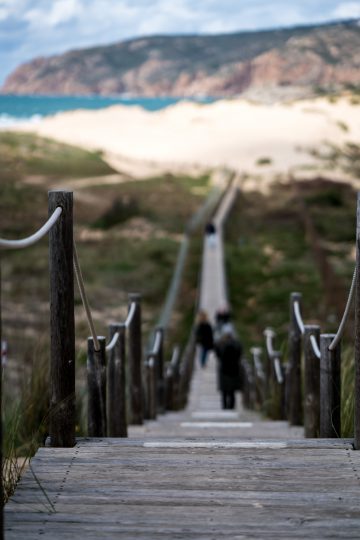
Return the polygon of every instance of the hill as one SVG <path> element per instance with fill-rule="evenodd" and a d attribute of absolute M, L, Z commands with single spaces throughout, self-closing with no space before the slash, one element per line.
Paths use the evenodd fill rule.
<path fill-rule="evenodd" d="M 316 91 L 360 86 L 360 22 L 353 20 L 325 25 L 208 36 L 161 36 L 147 37 L 120 42 L 112 45 L 72 51 L 56 56 L 37 58 L 17 68 L 7 79 L 1 89 L 2 93 L 29 94 L 98 95 L 130 94 L 140 96 L 197 96 L 201 95 L 228 96 L 243 94 L 254 96 L 270 95 L 289 97 L 313 95 Z"/>

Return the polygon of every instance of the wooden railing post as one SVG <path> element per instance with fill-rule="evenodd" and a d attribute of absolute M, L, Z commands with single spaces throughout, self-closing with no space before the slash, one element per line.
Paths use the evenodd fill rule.
<path fill-rule="evenodd" d="M 298 302 L 301 307 L 301 293 L 293 292 L 290 296 L 290 314 L 289 337 L 289 364 L 288 383 L 289 387 L 287 391 L 288 400 L 287 407 L 288 420 L 291 425 L 302 425 L 302 399 L 301 376 L 301 353 L 302 335 L 297 323 L 294 311 L 294 303 Z"/>
<path fill-rule="evenodd" d="M 274 418 L 277 419 L 282 420 L 286 419 L 285 401 L 286 383 L 283 366 L 281 362 L 281 355 L 280 351 L 275 351 L 271 358 L 273 373 L 273 387 L 274 409 Z M 280 376 L 281 380 L 278 380 Z"/>
<path fill-rule="evenodd" d="M 129 352 L 128 356 L 129 360 L 129 372 L 130 378 L 129 382 L 130 388 L 130 414 L 131 424 L 140 425 L 143 423 L 143 406 L 142 383 L 142 346 L 141 323 L 141 295 L 137 293 L 133 293 L 129 295 L 129 308 L 132 302 L 134 302 L 136 306 L 133 318 L 129 328 Z"/>
<path fill-rule="evenodd" d="M 335 336 L 334 334 L 321 334 L 320 339 L 321 358 L 320 365 L 320 398 L 321 402 L 320 409 L 320 437 L 325 438 L 337 438 L 341 436 L 341 353 L 340 342 L 332 352 L 328 349 Z"/>
<path fill-rule="evenodd" d="M 148 354 L 146 362 L 146 379 L 147 393 L 147 397 L 146 418 L 150 420 L 156 419 L 157 409 L 157 403 L 156 380 L 156 372 L 155 359 L 152 354 Z"/>
<path fill-rule="evenodd" d="M 320 361 L 315 354 L 311 343 L 310 336 L 314 335 L 317 341 L 319 340 L 320 330 L 319 326 L 313 325 L 305 325 L 304 342 L 304 427 L 305 437 L 310 438 L 315 438 L 319 436 L 320 428 Z"/>
<path fill-rule="evenodd" d="M 0 380 L 0 470 L 3 471 L 3 422 L 2 399 L 2 381 L 3 377 L 1 375 Z M 4 497 L 4 489 L 3 482 L 1 479 L 0 484 L 0 540 L 3 540 L 4 536 L 4 521 L 3 517 Z M 0 348 L 2 352 L 2 290 L 1 254 L 0 255 Z M 1 372 L 2 370 L 2 353 L 1 354 Z"/>
<path fill-rule="evenodd" d="M 73 242 L 73 192 L 61 191 L 49 191 L 48 208 L 50 216 L 58 206 L 62 208 L 62 214 L 49 233 L 49 262 L 50 284 L 50 333 L 51 337 L 50 370 L 50 406 L 49 425 L 50 447 L 72 447 L 75 443 L 75 347 L 74 302 Z"/>
<path fill-rule="evenodd" d="M 355 389 L 354 420 L 354 447 L 356 450 L 360 450 L 360 192 L 357 195 L 357 214 L 356 237 L 356 270 L 355 293 Z"/>
<path fill-rule="evenodd" d="M 254 379 L 254 408 L 262 409 L 264 406 L 266 391 L 265 387 L 266 383 L 265 378 L 265 374 L 261 358 L 262 349 L 258 347 L 254 347 L 250 350 L 253 356 L 253 367 L 252 372 Z"/>
<path fill-rule="evenodd" d="M 110 332 L 110 341 L 117 332 L 119 336 L 116 344 L 110 353 L 108 362 L 107 377 L 107 391 L 108 401 L 107 405 L 108 433 L 108 437 L 127 437 L 126 391 L 126 352 L 125 343 L 126 329 L 125 324 L 118 324 L 112 323 L 109 328 Z"/>
<path fill-rule="evenodd" d="M 106 352 L 105 348 L 106 342 L 105 337 L 99 335 L 98 339 L 101 350 L 96 351 L 94 347 L 94 341 L 92 337 L 88 338 L 87 378 L 88 382 L 88 433 L 89 437 L 106 437 L 107 433 L 106 410 Z"/>
<path fill-rule="evenodd" d="M 157 401 L 158 413 L 161 414 L 165 413 L 166 409 L 166 405 L 165 400 L 166 397 L 165 392 L 165 385 L 164 362 L 164 332 L 163 328 L 159 327 L 156 330 L 157 333 L 160 333 L 161 337 L 160 341 L 160 345 L 156 360 L 157 360 L 156 365 L 157 391 Z"/>
<path fill-rule="evenodd" d="M 174 401 L 174 372 L 173 367 L 169 364 L 168 364 L 165 375 L 165 396 L 166 410 L 175 410 Z"/>

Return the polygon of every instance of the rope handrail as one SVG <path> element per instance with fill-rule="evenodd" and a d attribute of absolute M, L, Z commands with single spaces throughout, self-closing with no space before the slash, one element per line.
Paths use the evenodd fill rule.
<path fill-rule="evenodd" d="M 347 301 L 342 319 L 340 323 L 338 331 L 330 345 L 328 350 L 332 351 L 335 349 L 342 337 L 347 320 L 349 315 L 350 309 L 354 294 L 355 289 L 355 285 L 357 273 L 357 269 L 355 265 L 355 267 Z"/>
<path fill-rule="evenodd" d="M 127 317 L 124 323 L 124 324 L 127 329 L 130 325 L 133 319 L 136 309 L 136 302 L 131 302 Z"/>
<path fill-rule="evenodd" d="M 180 355 L 180 347 L 176 345 L 177 346 L 174 346 L 171 359 L 167 367 L 167 372 L 166 372 L 168 377 L 171 377 L 178 368 L 178 366 Z"/>
<path fill-rule="evenodd" d="M 302 335 L 304 335 L 305 330 L 305 326 L 303 321 L 301 313 L 300 306 L 299 302 L 296 300 L 293 305 L 294 309 L 294 313 L 296 320 L 297 324 Z"/>
<path fill-rule="evenodd" d="M 256 376 L 260 379 L 264 380 L 265 376 L 262 364 L 260 357 L 262 350 L 260 347 L 254 347 L 250 349 L 250 351 L 253 356 L 254 365 L 256 373 Z"/>
<path fill-rule="evenodd" d="M 112 339 L 108 345 L 106 345 L 105 350 L 108 352 L 114 349 L 115 345 L 116 345 L 119 338 L 120 334 L 121 333 L 117 332 L 113 335 Z"/>
<path fill-rule="evenodd" d="M 85 290 L 83 278 L 79 262 L 75 241 L 73 243 L 73 256 L 74 268 L 77 281 L 82 301 L 85 311 L 90 329 L 91 334 L 94 342 L 94 347 L 95 351 L 99 351 L 100 347 L 92 316 L 90 307 Z"/>
<path fill-rule="evenodd" d="M 129 327 L 133 319 L 135 312 L 136 308 L 136 304 L 135 302 L 131 302 L 129 311 L 126 319 L 124 323 L 125 328 Z M 121 333 L 117 332 L 113 335 L 111 342 L 106 346 L 106 351 L 108 352 L 112 350 L 115 346 L 116 345 L 119 338 L 120 334 Z"/>
<path fill-rule="evenodd" d="M 310 342 L 314 353 L 317 358 L 320 359 L 321 357 L 321 353 L 315 336 L 313 334 L 311 335 L 310 336 Z"/>
<path fill-rule="evenodd" d="M 180 348 L 179 346 L 175 346 L 173 349 L 172 358 L 171 356 L 170 365 L 173 367 L 171 368 L 175 368 L 178 363 L 180 356 Z"/>
<path fill-rule="evenodd" d="M 59 218 L 62 212 L 62 207 L 57 207 L 53 213 L 42 227 L 36 232 L 30 236 L 26 238 L 17 240 L 9 240 L 0 238 L 0 247 L 4 248 L 15 249 L 20 248 L 24 248 L 34 244 L 45 236 L 50 230 Z"/>
<path fill-rule="evenodd" d="M 278 384 L 282 384 L 284 382 L 284 378 L 282 372 L 281 364 L 279 356 L 279 352 L 273 348 L 273 339 L 276 334 L 270 327 L 264 330 L 264 335 L 266 340 L 266 344 L 267 352 L 274 365 L 274 369 Z"/>
<path fill-rule="evenodd" d="M 270 328 L 266 328 L 264 331 L 264 334 L 266 342 L 266 346 L 268 354 L 271 357 L 273 357 L 276 352 L 273 347 L 273 345 L 272 341 L 275 336 L 275 332 Z"/>
<path fill-rule="evenodd" d="M 278 356 L 277 355 L 274 359 L 274 368 L 277 380 L 278 383 L 281 384 L 284 382 L 284 379 L 281 366 L 280 360 Z"/>
<path fill-rule="evenodd" d="M 162 336 L 162 332 L 159 330 L 157 330 L 155 334 L 154 344 L 152 349 L 149 353 L 149 356 L 154 357 L 152 356 L 156 356 L 159 353 L 161 344 Z"/>

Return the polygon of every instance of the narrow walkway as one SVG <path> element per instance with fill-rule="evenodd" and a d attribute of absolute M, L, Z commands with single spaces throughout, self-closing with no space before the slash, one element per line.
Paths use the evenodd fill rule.
<path fill-rule="evenodd" d="M 212 357 L 205 370 L 196 365 L 188 407 L 185 411 L 163 415 L 156 421 L 129 430 L 129 439 L 81 439 L 74 449 L 40 449 L 32 463 L 32 470 L 25 475 L 6 510 L 6 540 L 33 540 L 43 537 L 56 540 L 85 539 L 120 539 L 133 540 L 202 539 L 206 540 L 259 538 L 285 539 L 322 538 L 359 538 L 360 524 L 360 452 L 352 452 L 349 440 L 303 440 L 301 428 L 289 428 L 286 422 L 270 422 L 244 410 L 238 401 L 236 411 L 222 411 L 216 387 L 216 361 Z M 216 248 L 205 247 L 200 303 L 211 315 L 227 299 L 222 260 L 222 246 L 220 241 Z M 217 215 L 217 225 L 221 228 L 222 216 L 231 200 L 230 195 L 222 204 Z"/>

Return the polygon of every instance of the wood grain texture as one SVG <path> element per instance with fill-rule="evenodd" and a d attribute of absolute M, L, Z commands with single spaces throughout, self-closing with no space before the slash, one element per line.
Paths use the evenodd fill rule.
<path fill-rule="evenodd" d="M 114 348 L 109 355 L 107 370 L 107 397 L 108 401 L 107 406 L 108 434 L 111 437 L 127 437 L 127 422 L 126 399 L 126 353 L 125 340 L 126 336 L 124 324 L 116 324 L 114 323 L 110 325 L 110 341 L 116 333 L 119 333 L 119 338 Z"/>
<path fill-rule="evenodd" d="M 334 334 L 322 334 L 320 338 L 321 359 L 320 362 L 320 395 L 321 399 L 320 416 L 320 437 L 324 437 L 328 438 L 333 437 L 338 438 L 341 434 L 341 367 L 341 347 L 340 342 L 332 352 L 328 349 L 335 336 Z"/>
<path fill-rule="evenodd" d="M 354 417 L 354 439 L 355 448 L 360 450 L 360 193 L 357 194 L 357 213 L 356 236 L 356 269 L 357 269 L 355 285 L 355 294 L 354 292 L 355 300 L 355 394 Z"/>
<path fill-rule="evenodd" d="M 49 233 L 49 264 L 50 286 L 50 324 L 51 346 L 50 377 L 50 408 L 49 425 L 50 445 L 55 446 L 73 446 L 75 441 L 75 341 L 74 318 L 74 283 L 73 260 L 73 192 L 59 191 L 49 191 L 49 217 L 57 207 L 62 207 L 62 214 Z"/>
<path fill-rule="evenodd" d="M 301 301 L 302 297 L 301 293 L 293 292 L 290 296 L 290 313 L 289 336 L 289 370 L 287 396 L 287 409 L 289 422 L 293 425 L 302 425 L 303 413 L 302 402 L 301 360 L 302 340 L 301 332 L 298 326 L 294 312 L 294 304 L 297 300 L 301 307 Z"/>
<path fill-rule="evenodd" d="M 136 307 L 134 316 L 129 328 L 129 343 L 128 352 L 130 383 L 130 423 L 140 425 L 143 423 L 143 404 L 144 398 L 142 392 L 143 387 L 142 386 L 143 375 L 142 370 L 142 338 L 141 340 L 142 324 L 141 295 L 137 293 L 133 293 L 129 295 L 129 309 L 132 302 L 136 302 Z"/>
<path fill-rule="evenodd" d="M 320 402 L 320 360 L 315 356 L 310 338 L 312 334 L 319 343 L 320 327 L 316 325 L 305 325 L 304 340 L 304 421 L 305 437 L 313 438 L 319 436 L 320 428 L 320 409 L 322 405 Z"/>

